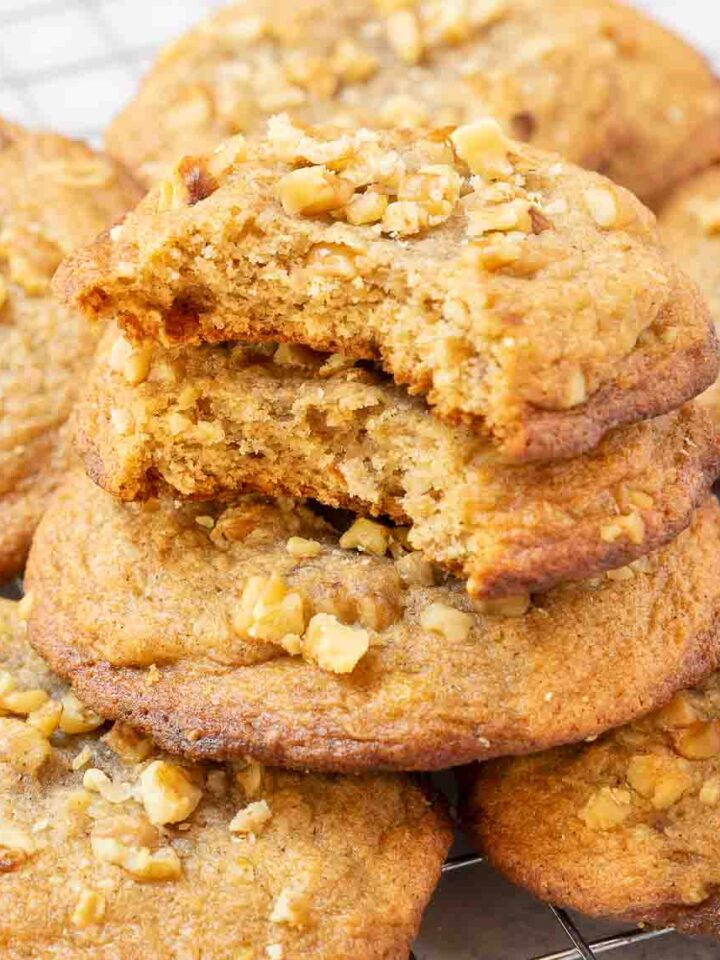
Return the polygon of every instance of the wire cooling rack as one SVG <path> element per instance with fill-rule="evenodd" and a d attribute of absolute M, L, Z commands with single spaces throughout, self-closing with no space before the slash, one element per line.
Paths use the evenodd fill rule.
<path fill-rule="evenodd" d="M 150 63 L 158 46 L 201 18 L 218 0 L 102 0 L 0 0 L 0 116 L 32 126 L 43 126 L 99 144 L 105 123 L 130 99 L 140 76 Z M 591 960 L 627 948 L 636 957 L 633 947 L 664 936 L 672 931 L 633 930 L 587 940 L 567 912 L 548 905 L 569 946 L 558 952 L 532 955 L 529 949 L 509 952 L 502 946 L 502 960 Z M 707 19 L 714 16 L 707 0 L 684 0 L 682 5 L 673 0 L 635 0 L 637 6 L 642 6 L 684 32 L 720 67 L 720 35 L 716 47 L 708 47 Z M 444 865 L 443 876 L 462 873 L 477 900 L 485 901 L 481 872 L 482 858 L 471 853 L 452 858 Z M 414 960 L 457 960 L 489 956 L 482 941 L 458 952 L 426 945 L 423 935 L 415 948 Z M 22 591 L 18 581 L 0 588 L 0 595 L 19 597 Z M 678 937 L 678 948 L 662 955 L 671 958 L 689 956 Z M 490 914 L 483 919 L 501 929 L 504 917 Z M 694 959 L 718 957 L 716 947 L 710 953 L 691 951 Z"/>

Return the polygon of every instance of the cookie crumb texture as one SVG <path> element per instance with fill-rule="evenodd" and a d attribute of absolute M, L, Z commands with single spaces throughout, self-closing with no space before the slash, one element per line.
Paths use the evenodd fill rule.
<path fill-rule="evenodd" d="M 652 215 L 627 192 L 601 177 L 506 138 L 494 121 L 486 119 L 454 130 L 382 132 L 325 127 L 302 130 L 284 115 L 271 119 L 266 139 L 227 146 L 208 158 L 185 158 L 126 220 L 121 231 L 71 255 L 56 274 L 55 288 L 67 304 L 93 318 L 114 319 L 135 338 L 148 337 L 167 342 L 287 340 L 329 352 L 380 360 L 396 381 L 425 396 L 441 417 L 471 423 L 493 437 L 513 459 L 550 459 L 592 449 L 609 427 L 668 411 L 711 384 L 718 371 L 717 347 L 707 312 L 695 289 L 672 267 L 658 243 Z"/>
<path fill-rule="evenodd" d="M 261 960 L 272 955 L 286 960 L 405 959 L 436 881 L 452 835 L 443 814 L 411 781 L 386 774 L 350 779 L 287 773 L 242 760 L 226 765 L 198 765 L 164 755 L 145 737 L 121 723 L 110 726 L 78 702 L 28 647 L 13 604 L 0 602 L 0 876 L 3 910 L 0 920 L 0 947 L 7 960 L 34 960 L 41 954 L 65 960 L 115 960 L 121 943 L 123 960 L 204 956 L 211 960 Z M 73 730 L 65 733 L 64 717 L 71 717 Z"/>
<path fill-rule="evenodd" d="M 546 464 L 510 465 L 502 462 L 491 444 L 466 427 L 449 425 L 430 415 L 421 398 L 412 398 L 385 377 L 340 355 L 328 356 L 290 345 L 250 347 L 236 344 L 171 349 L 145 342 L 140 346 L 109 330 L 88 388 L 75 413 L 79 446 L 90 476 L 112 494 L 126 500 L 145 499 L 161 493 L 186 499 L 209 499 L 248 490 L 275 496 L 308 496 L 326 504 L 409 524 L 408 541 L 416 551 L 468 581 L 469 592 L 476 597 L 506 596 L 548 588 L 563 580 L 584 578 L 631 562 L 666 543 L 686 525 L 718 472 L 718 436 L 706 412 L 691 408 L 613 431 L 595 451 L 573 460 Z"/>
<path fill-rule="evenodd" d="M 270 4 L 253 0 L 220 10 L 163 51 L 134 100 L 113 123 L 106 137 L 107 148 L 150 181 L 182 153 L 212 150 L 219 141 L 239 132 L 258 134 L 268 116 L 285 110 L 305 123 L 376 124 L 387 126 L 458 125 L 488 114 L 496 116 L 512 136 L 558 152 L 580 165 L 602 170 L 644 198 L 657 196 L 720 154 L 720 96 L 707 63 L 685 43 L 633 9 L 605 0 L 577 3 L 566 0 L 405 0 L 401 3 L 358 0 L 276 0 Z"/>
<path fill-rule="evenodd" d="M 465 818 L 468 829 L 497 868 L 544 899 L 594 915 L 625 918 L 659 927 L 671 926 L 688 933 L 719 936 L 718 888 L 720 883 L 720 675 L 714 674 L 701 686 L 677 694 L 662 710 L 589 744 L 516 760 L 494 762 L 468 773 Z"/>
<path fill-rule="evenodd" d="M 692 527 L 666 548 L 617 572 L 540 595 L 495 601 L 481 613 L 472 606 L 463 583 L 443 575 L 406 545 L 406 531 L 363 520 L 341 534 L 300 504 L 245 496 L 232 504 L 119 503 L 80 475 L 71 478 L 44 518 L 33 546 L 26 582 L 34 597 L 29 624 L 31 640 L 62 676 L 70 677 L 79 696 L 100 714 L 136 724 L 168 748 L 203 759 L 251 754 L 259 760 L 298 767 L 352 772 L 370 768 L 436 769 L 479 758 L 533 750 L 590 736 L 648 711 L 673 691 L 701 679 L 718 662 L 717 612 L 719 593 L 712 559 L 718 547 L 718 507 L 711 503 L 697 511 Z M 322 546 L 297 553 L 297 538 Z"/>
<path fill-rule="evenodd" d="M 29 133 L 0 119 L 0 410 L 3 416 L 0 443 L 0 581 L 21 570 L 33 532 L 50 495 L 71 463 L 71 438 L 66 422 L 82 381 L 81 372 L 89 368 L 99 336 L 82 317 L 58 305 L 50 295 L 50 280 L 61 259 L 79 244 L 85 243 L 139 199 L 139 192 L 117 165 L 80 144 L 49 133 Z"/>

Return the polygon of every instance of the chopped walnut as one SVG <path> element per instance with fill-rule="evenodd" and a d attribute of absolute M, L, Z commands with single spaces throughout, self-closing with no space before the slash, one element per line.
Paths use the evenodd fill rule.
<path fill-rule="evenodd" d="M 40 709 L 49 699 L 47 692 L 41 689 L 33 689 L 20 691 L 16 689 L 16 683 L 11 674 L 5 671 L 0 671 L 0 710 L 20 715 L 27 715 Z"/>
<path fill-rule="evenodd" d="M 306 622 L 305 602 L 300 594 L 289 590 L 281 576 L 276 573 L 269 578 L 256 576 L 249 578 L 245 586 L 239 606 L 233 617 L 233 625 L 238 635 L 248 638 L 280 643 L 289 635 L 299 637 L 304 633 Z"/>
<path fill-rule="evenodd" d="M 530 214 L 530 205 L 527 200 L 517 199 L 491 206 L 477 202 L 477 197 L 469 196 L 463 204 L 467 219 L 467 233 L 470 238 L 477 238 L 489 233 L 500 232 L 509 232 L 530 233 L 532 229 L 532 220 Z"/>
<path fill-rule="evenodd" d="M 632 799 L 629 790 L 605 786 L 591 796 L 584 807 L 580 810 L 578 815 L 585 823 L 588 828 L 595 830 L 609 830 L 622 824 L 632 811 L 631 803 Z"/>
<path fill-rule="evenodd" d="M 310 621 L 303 641 L 302 650 L 304 656 L 316 662 L 321 669 L 340 674 L 351 673 L 369 649 L 369 636 L 368 631 L 360 627 L 351 626 L 341 623 L 334 615 L 326 613 L 318 613 Z"/>
<path fill-rule="evenodd" d="M 655 809 L 664 810 L 674 805 L 693 785 L 693 779 L 683 762 L 675 758 L 648 754 L 635 756 L 631 759 L 626 775 L 627 782 L 642 796 L 650 801 Z"/>
<path fill-rule="evenodd" d="M 236 782 L 244 794 L 246 798 L 251 799 L 257 795 L 262 787 L 263 779 L 263 768 L 261 764 L 251 761 L 242 769 L 236 771 L 235 776 Z"/>
<path fill-rule="evenodd" d="M 340 208 L 349 202 L 354 192 L 351 184 L 323 166 L 302 167 L 285 175 L 278 184 L 278 195 L 286 213 L 293 215 L 312 216 Z"/>
<path fill-rule="evenodd" d="M 290 882 L 280 893 L 275 901 L 270 917 L 270 923 L 282 924 L 297 928 L 305 926 L 307 922 L 311 902 L 307 882 L 303 880 Z"/>
<path fill-rule="evenodd" d="M 182 766 L 161 760 L 155 760 L 140 775 L 141 799 L 151 824 L 161 825 L 183 821 L 191 815 L 198 805 L 202 797 L 202 791 L 195 785 L 187 772 Z"/>
<path fill-rule="evenodd" d="M 152 882 L 176 879 L 182 875 L 182 867 L 180 859 L 172 847 L 158 848 L 158 832 L 144 817 L 118 816 L 108 820 L 96 822 L 91 835 L 91 844 L 93 852 L 98 860 L 121 867 L 135 879 L 141 882 Z"/>
<path fill-rule="evenodd" d="M 84 929 L 92 925 L 102 922 L 106 911 L 106 901 L 104 895 L 96 891 L 89 889 L 84 889 L 81 893 L 76 906 L 71 916 L 71 923 L 79 929 Z"/>
<path fill-rule="evenodd" d="M 713 758 L 720 754 L 720 721 L 714 720 L 710 721 L 696 721 L 675 735 L 675 749 L 681 756 L 691 760 L 704 760 Z"/>
<path fill-rule="evenodd" d="M 28 715 L 27 720 L 28 724 L 37 729 L 40 733 L 49 738 L 58 727 L 62 713 L 62 705 L 58 702 L 54 700 L 49 700 L 39 708 Z"/>
<path fill-rule="evenodd" d="M 319 556 L 323 552 L 323 547 L 321 543 L 317 541 L 295 536 L 288 539 L 286 546 L 286 550 L 293 558 L 300 559 L 307 559 Z"/>
<path fill-rule="evenodd" d="M 309 266 L 313 267 L 314 273 L 330 277 L 335 277 L 347 280 L 353 279 L 357 275 L 356 252 L 350 248 L 340 244 L 333 244 L 325 243 L 315 245 L 311 250 L 307 261 Z M 351 204 L 345 208 L 346 216 Z M 317 365 L 317 355 L 315 359 Z"/>
<path fill-rule="evenodd" d="M 208 160 L 208 169 L 213 176 L 218 178 L 224 175 L 236 165 L 245 161 L 248 155 L 246 139 L 240 134 L 236 134 L 218 146 Z"/>
<path fill-rule="evenodd" d="M 417 588 L 433 586 L 435 582 L 435 573 L 433 565 L 424 558 L 420 552 L 415 551 L 398 558 L 395 562 L 396 569 L 404 586 Z"/>
<path fill-rule="evenodd" d="M 22 867 L 36 851 L 36 845 L 34 840 L 28 832 L 15 824 L 5 821 L 0 821 L 0 874 L 12 872 Z"/>
<path fill-rule="evenodd" d="M 622 537 L 627 537 L 633 544 L 639 544 L 643 542 L 645 535 L 645 525 L 642 517 L 637 511 L 633 513 L 617 517 L 612 521 L 601 526 L 600 531 L 601 539 L 605 542 L 613 542 Z"/>
<path fill-rule="evenodd" d="M 73 759 L 71 765 L 73 771 L 79 771 L 89 763 L 93 758 L 93 754 L 89 746 L 86 744 L 78 754 Z"/>
<path fill-rule="evenodd" d="M 337 43 L 332 61 L 333 70 L 346 82 L 351 83 L 364 82 L 376 72 L 379 66 L 378 60 L 365 48 L 353 38 L 344 38 Z"/>
<path fill-rule="evenodd" d="M 389 532 L 388 528 L 378 523 L 365 518 L 358 518 L 342 536 L 339 542 L 341 548 L 346 550 L 355 549 L 361 552 L 381 557 L 386 555 L 389 542 Z"/>
<path fill-rule="evenodd" d="M 678 728 L 689 727 L 699 719 L 697 712 L 687 697 L 684 693 L 677 693 L 667 705 L 654 714 L 654 720 L 661 728 Z"/>
<path fill-rule="evenodd" d="M 345 215 L 348 222 L 353 225 L 359 225 L 376 223 L 382 221 L 388 206 L 387 196 L 369 188 L 365 193 L 358 193 L 352 198 L 345 208 Z"/>
<path fill-rule="evenodd" d="M 83 776 L 83 787 L 90 792 L 98 793 L 107 802 L 115 804 L 123 804 L 133 797 L 135 791 L 130 783 L 114 783 L 102 770 L 95 768 L 89 768 Z"/>
<path fill-rule="evenodd" d="M 128 384 L 135 386 L 146 380 L 150 370 L 152 351 L 152 344 L 148 342 L 137 344 L 132 343 L 120 335 L 115 341 L 111 349 L 109 364 L 111 369 L 122 374 Z"/>
<path fill-rule="evenodd" d="M 413 65 L 419 62 L 423 55 L 424 47 L 420 23 L 414 12 L 406 9 L 401 9 L 391 14 L 386 21 L 386 32 L 388 42 L 395 53 L 408 65 Z"/>
<path fill-rule="evenodd" d="M 38 730 L 32 726 L 18 719 L 0 717 L 0 762 L 8 763 L 16 772 L 23 774 L 35 774 L 51 755 L 52 749 L 46 737 Z"/>
<path fill-rule="evenodd" d="M 152 741 L 127 724 L 117 721 L 108 733 L 103 736 L 103 741 L 124 761 L 128 763 L 140 763 L 149 757 L 153 748 Z"/>
<path fill-rule="evenodd" d="M 711 236 L 720 233 L 720 198 L 713 200 L 697 200 L 691 207 L 692 212 L 700 225 L 706 234 Z"/>
<path fill-rule="evenodd" d="M 477 121 L 457 128 L 451 135 L 451 140 L 460 159 L 466 163 L 472 173 L 490 179 L 509 177 L 512 172 L 512 165 L 508 158 L 510 142 L 503 132 L 499 124 L 493 118 L 483 118 Z"/>
<path fill-rule="evenodd" d="M 104 723 L 104 719 L 81 703 L 74 694 L 68 693 L 61 699 L 62 712 L 59 723 L 59 727 L 62 732 L 69 734 L 79 734 L 89 732 L 96 729 Z"/>
<path fill-rule="evenodd" d="M 258 834 L 272 817 L 272 812 L 266 800 L 260 800 L 249 804 L 245 807 L 238 811 L 230 823 L 229 828 L 231 832 L 243 834 L 247 834 L 251 833 Z"/>
<path fill-rule="evenodd" d="M 705 781 L 702 786 L 699 795 L 699 801 L 705 805 L 712 806 L 717 804 L 720 799 L 720 777 L 716 776 Z"/>
<path fill-rule="evenodd" d="M 443 603 L 435 602 L 424 609 L 420 618 L 420 626 L 426 631 L 440 635 L 450 642 L 464 642 L 468 637 L 473 625 L 473 616 Z"/>
<path fill-rule="evenodd" d="M 475 608 L 481 613 L 486 616 L 517 617 L 523 616 L 530 607 L 531 599 L 529 593 L 522 593 L 505 597 L 480 600 L 474 602 Z"/>
<path fill-rule="evenodd" d="M 616 225 L 619 215 L 618 203 L 615 193 L 609 188 L 590 188 L 585 191 L 584 196 L 587 208 L 596 224 L 603 228 L 608 229 Z"/>
<path fill-rule="evenodd" d="M 585 376 L 582 370 L 578 366 L 569 373 L 566 381 L 564 395 L 562 398 L 562 409 L 571 409 L 585 402 L 588 397 L 587 385 Z"/>

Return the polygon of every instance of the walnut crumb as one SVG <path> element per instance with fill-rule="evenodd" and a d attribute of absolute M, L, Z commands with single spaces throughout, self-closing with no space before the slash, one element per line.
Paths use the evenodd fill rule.
<path fill-rule="evenodd" d="M 264 827 L 272 817 L 272 812 L 266 800 L 260 800 L 251 803 L 237 812 L 235 816 L 231 821 L 229 825 L 229 830 L 234 833 L 247 834 L 251 833 L 258 834 Z"/>

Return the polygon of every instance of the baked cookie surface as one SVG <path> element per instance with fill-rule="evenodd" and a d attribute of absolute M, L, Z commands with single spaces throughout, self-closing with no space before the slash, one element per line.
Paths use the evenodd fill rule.
<path fill-rule="evenodd" d="M 316 354 L 306 348 L 228 345 L 170 349 L 147 343 L 139 347 L 109 330 L 88 387 L 76 409 L 77 438 L 87 471 L 105 490 L 125 500 L 146 499 L 159 493 L 186 499 L 226 498 L 244 490 L 273 496 L 312 497 L 319 502 L 408 524 L 408 541 L 429 559 L 467 580 L 471 596 L 503 596 L 549 588 L 562 580 L 582 579 L 625 564 L 658 548 L 685 527 L 717 475 L 720 464 L 720 439 L 707 413 L 690 404 L 685 410 L 614 431 L 597 449 L 574 460 L 542 464 L 510 465 L 500 462 L 492 446 L 465 427 L 447 424 L 432 416 L 421 399 L 412 398 L 386 378 L 344 357 Z"/>
<path fill-rule="evenodd" d="M 358 0 L 274 0 L 273 4 L 251 0 L 219 10 L 163 52 L 135 98 L 112 124 L 106 138 L 108 149 L 148 178 L 184 153 L 212 150 L 218 142 L 237 132 L 258 133 L 268 116 L 286 109 L 302 122 L 380 123 L 387 126 L 456 125 L 486 114 L 495 116 L 517 137 L 558 152 L 580 165 L 602 169 L 643 197 L 654 196 L 720 154 L 720 98 L 707 63 L 683 42 L 636 11 L 608 1 L 576 3 L 569 0 L 533 0 L 399 3 Z"/>
<path fill-rule="evenodd" d="M 289 773 L 245 762 L 222 766 L 183 763 L 164 755 L 146 738 L 121 723 L 110 728 L 71 694 L 28 647 L 14 604 L 0 600 L 0 869 L 3 910 L 0 919 L 0 947 L 7 960 L 34 960 L 41 955 L 66 960 L 174 960 L 201 954 L 209 960 L 290 960 L 351 958 L 381 960 L 404 960 L 438 876 L 452 836 L 444 815 L 411 780 L 391 775 L 347 778 Z"/>
<path fill-rule="evenodd" d="M 50 279 L 61 259 L 79 244 L 84 243 L 139 199 L 139 191 L 116 165 L 82 145 L 52 134 L 30 133 L 0 120 L 0 580 L 21 570 L 32 534 L 49 496 L 70 464 L 70 432 L 65 424 L 81 382 L 80 373 L 89 367 L 97 342 L 97 334 L 82 317 L 58 305 L 50 295 Z"/>
<path fill-rule="evenodd" d="M 82 476 L 75 476 L 58 495 L 35 538 L 25 582 L 33 597 L 29 639 L 61 675 L 70 677 L 80 697 L 104 715 L 130 722 L 152 733 L 163 746 L 198 758 L 245 755 L 290 766 L 351 771 L 373 768 L 437 769 L 480 757 L 527 751 L 587 737 L 648 711 L 713 668 L 718 659 L 717 615 L 720 587 L 713 571 L 720 532 L 717 507 L 712 503 L 698 512 L 692 527 L 671 544 L 628 569 L 538 596 L 527 612 L 509 602 L 493 610 L 517 616 L 478 615 L 460 581 L 444 579 L 416 553 L 402 549 L 403 536 L 365 519 L 354 523 L 341 537 L 315 514 L 288 501 L 268 502 L 250 496 L 228 507 L 155 501 L 121 505 Z"/>
<path fill-rule="evenodd" d="M 717 328 L 720 323 L 720 167 L 712 167 L 691 179 L 672 194 L 657 216 L 662 239 L 677 261 L 698 285 L 710 308 L 711 316 Z M 702 403 L 707 406 L 716 419 L 720 420 L 720 385 L 716 382 L 702 397 Z"/>
<path fill-rule="evenodd" d="M 469 768 L 465 775 L 464 821 L 468 831 L 496 868 L 543 899 L 593 915 L 625 918 L 696 934 L 720 935 L 720 678 L 716 673 L 703 686 L 680 693 L 661 711 L 602 737 L 595 743 Z"/>
<path fill-rule="evenodd" d="M 657 241 L 654 218 L 632 195 L 601 177 L 508 139 L 491 119 L 452 130 L 392 133 L 320 127 L 303 131 L 282 115 L 270 121 L 267 137 L 249 145 L 237 138 L 207 159 L 185 158 L 118 228 L 64 261 L 54 283 L 65 303 L 92 318 L 114 319 L 133 336 L 178 343 L 235 340 L 298 342 L 320 350 L 379 360 L 396 381 L 423 395 L 441 417 L 470 424 L 499 442 L 506 456 L 520 460 L 566 457 L 594 447 L 610 427 L 667 412 L 710 385 L 718 371 L 717 347 L 707 312 L 695 288 L 674 268 Z"/>

